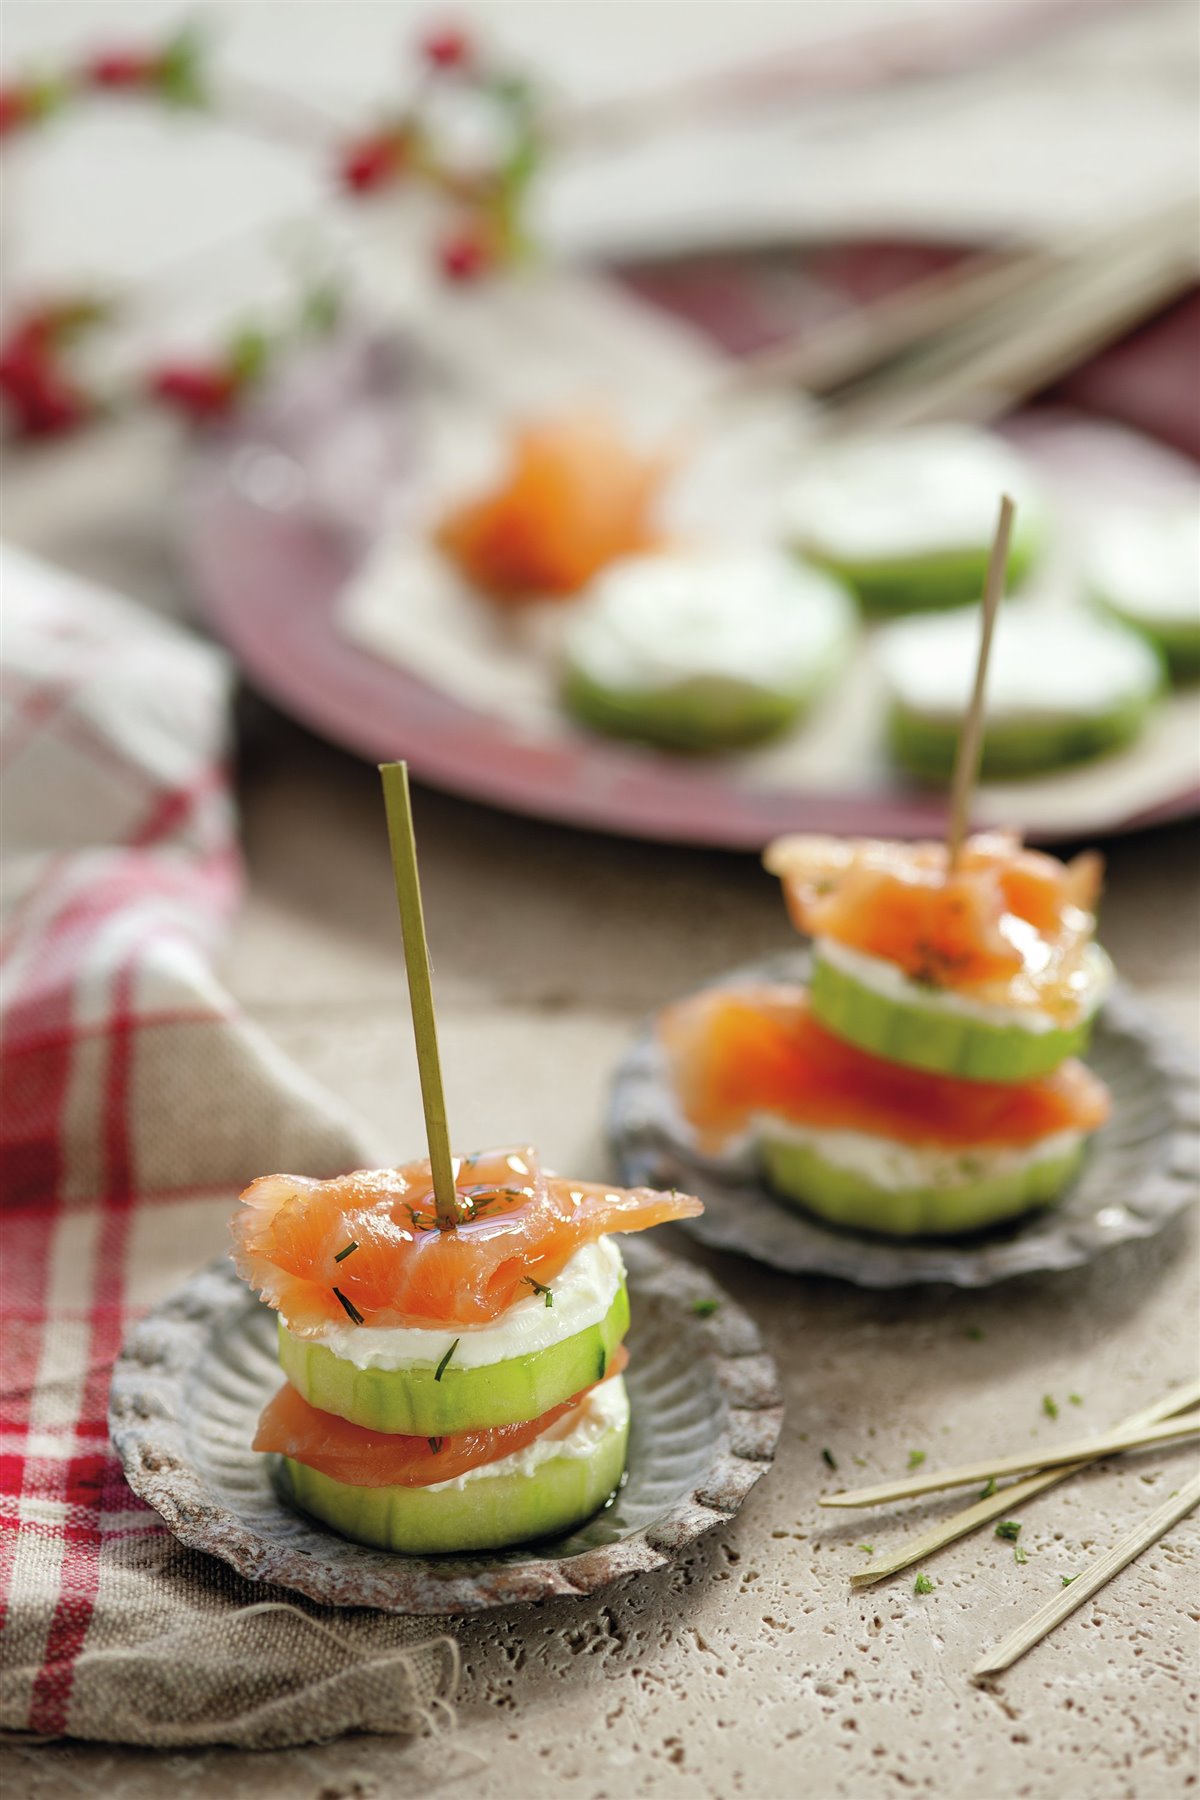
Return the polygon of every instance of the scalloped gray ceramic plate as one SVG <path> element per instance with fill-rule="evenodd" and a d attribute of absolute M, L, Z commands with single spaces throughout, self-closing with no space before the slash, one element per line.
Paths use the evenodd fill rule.
<path fill-rule="evenodd" d="M 182 1542 L 220 1557 L 249 1579 L 274 1582 L 328 1604 L 373 1607 L 402 1614 L 456 1614 L 561 1595 L 580 1595 L 663 1565 L 703 1532 L 732 1516 L 772 1461 L 783 1417 L 776 1371 L 750 1319 L 702 1272 L 633 1237 L 623 1243 L 633 1309 L 627 1382 L 634 1412 L 627 1480 L 611 1505 L 571 1537 L 477 1558 L 401 1556 L 353 1544 L 278 1499 L 265 1457 L 250 1450 L 258 1414 L 281 1380 L 275 1349 L 275 1314 L 255 1300 L 225 1259 L 201 1271 L 133 1329 L 115 1364 L 110 1399 L 109 1428 L 130 1486 L 154 1507 Z M 697 1300 L 718 1302 L 703 1320 L 694 1311 Z"/>
<path fill-rule="evenodd" d="M 939 1282 L 967 1288 L 987 1286 L 1016 1275 L 1076 1267 L 1111 1245 L 1156 1233 L 1197 1194 L 1200 1099 L 1194 1064 L 1123 988 L 1116 989 L 1099 1018 L 1088 1060 L 1113 1091 L 1113 1117 L 1097 1135 L 1082 1173 L 1057 1204 L 1007 1227 L 967 1238 L 896 1241 L 841 1231 L 772 1197 L 748 1164 L 728 1165 L 703 1157 L 675 1106 L 651 1021 L 637 1037 L 617 1070 L 610 1104 L 609 1137 L 623 1183 L 682 1188 L 703 1198 L 706 1211 L 682 1227 L 708 1245 L 754 1258 L 786 1272 L 835 1275 L 863 1287 L 884 1288 Z M 708 985 L 805 978 L 809 967 L 803 950 L 749 964 Z"/>

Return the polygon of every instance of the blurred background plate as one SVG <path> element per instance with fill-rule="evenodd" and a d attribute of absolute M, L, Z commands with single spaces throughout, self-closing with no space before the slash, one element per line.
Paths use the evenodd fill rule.
<path fill-rule="evenodd" d="M 866 656 L 813 722 L 776 746 L 737 757 L 684 760 L 584 733 L 564 719 L 531 724 L 527 712 L 476 709 L 423 670 L 367 652 L 347 635 L 339 614 L 371 554 L 370 519 L 393 506 L 408 454 L 400 398 L 388 414 L 384 372 L 364 379 L 363 366 L 386 353 L 377 343 L 361 346 L 358 365 L 344 357 L 274 396 L 268 408 L 210 442 L 196 473 L 184 530 L 185 561 L 202 610 L 258 689 L 310 728 L 372 761 L 403 755 L 429 784 L 513 811 L 636 837 L 753 850 L 782 830 L 805 829 L 906 836 L 941 832 L 945 815 L 941 793 L 907 784 L 885 760 L 877 676 Z M 685 391 L 714 342 L 737 354 L 764 348 L 787 322 L 835 318 L 932 275 L 963 253 L 948 246 L 865 241 L 762 257 L 704 257 L 632 270 L 609 296 L 612 337 L 627 330 L 642 357 L 657 342 L 674 357 L 674 393 Z M 1194 465 L 1132 425 L 1150 425 L 1181 448 L 1193 448 L 1179 403 L 1181 355 L 1196 306 L 1188 299 L 1059 387 L 1046 404 L 1024 410 L 1004 426 L 1040 469 L 1077 540 L 1115 498 L 1152 501 L 1194 491 Z M 1138 744 L 1110 759 L 979 792 L 977 819 L 1010 824 L 1045 843 L 1108 835 L 1189 814 L 1200 804 L 1200 702 L 1194 689 L 1167 700 Z M 337 456 L 326 457 L 316 485 L 276 449 L 299 414 L 311 442 L 333 437 L 364 458 L 362 480 L 336 483 Z M 593 343 L 607 320 L 602 306 L 590 326 Z M 797 441 L 809 427 L 796 406 Z M 584 289 L 578 283 L 571 304 L 579 312 Z M 449 633 L 443 663 L 455 655 Z M 1082 409 L 1108 408 L 1116 419 Z"/>

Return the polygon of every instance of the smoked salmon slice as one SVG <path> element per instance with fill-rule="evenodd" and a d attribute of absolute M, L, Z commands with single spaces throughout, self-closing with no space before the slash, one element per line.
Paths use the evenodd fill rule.
<path fill-rule="evenodd" d="M 1084 983 L 1083 962 L 1093 935 L 1102 864 L 1094 852 L 1083 853 L 1068 863 L 1025 848 L 1014 834 L 990 831 L 969 838 L 954 873 L 947 873 L 945 845 L 793 836 L 778 840 L 765 852 L 764 865 L 781 879 L 790 916 L 799 929 L 815 937 L 828 937 L 899 967 L 911 980 L 1008 1004 L 1071 1013 Z"/>
<path fill-rule="evenodd" d="M 464 505 L 443 521 L 438 540 L 471 581 L 494 598 L 510 603 L 575 593 L 612 560 L 650 547 L 656 539 L 650 516 L 668 468 L 664 458 L 644 456 L 632 449 L 603 416 L 579 414 L 527 426 L 517 437 L 510 471 L 496 492 Z"/>
<path fill-rule="evenodd" d="M 579 1182 L 544 1174 L 532 1147 L 488 1151 L 456 1161 L 456 1184 L 464 1220 L 451 1232 L 437 1229 L 429 1162 L 424 1160 L 393 1169 L 364 1170 L 325 1181 L 283 1174 L 264 1176 L 247 1187 L 232 1223 L 237 1270 L 301 1337 L 319 1335 L 331 1321 L 390 1327 L 487 1324 L 534 1290 L 532 1283 L 548 1284 L 583 1244 L 613 1233 L 638 1231 L 700 1213 L 702 1204 L 692 1196 Z"/>
<path fill-rule="evenodd" d="M 589 1387 L 532 1420 L 429 1438 L 372 1431 L 314 1407 L 287 1383 L 264 1408 L 252 1447 L 255 1451 L 280 1453 L 336 1480 L 357 1487 L 421 1487 L 452 1479 L 468 1470 L 495 1462 L 528 1445 L 577 1406 Z M 613 1356 L 606 1380 L 620 1374 L 628 1362 L 628 1351 L 621 1345 Z"/>
<path fill-rule="evenodd" d="M 717 988 L 682 1001 L 662 1014 L 660 1029 L 681 1107 L 698 1134 L 715 1148 L 745 1129 L 758 1114 L 770 1114 L 802 1126 L 865 1133 L 911 1145 L 963 1148 L 1025 1145 L 1060 1131 L 1093 1132 L 1109 1114 L 1109 1093 L 1098 1077 L 1077 1060 L 1068 1060 L 1050 1075 L 1016 1085 L 959 1080 L 881 1060 L 828 1033 L 812 1017 L 805 988 L 783 984 L 739 990 Z"/>

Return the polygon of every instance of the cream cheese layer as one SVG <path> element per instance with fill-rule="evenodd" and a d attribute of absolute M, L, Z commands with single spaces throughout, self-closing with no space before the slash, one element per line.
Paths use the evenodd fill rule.
<path fill-rule="evenodd" d="M 477 1482 L 504 1476 L 529 1476 L 545 1463 L 558 1458 L 580 1459 L 590 1456 L 604 1437 L 612 1430 L 629 1426 L 630 1408 L 624 1378 L 614 1375 L 584 1395 L 579 1404 L 529 1444 L 497 1461 L 473 1467 L 447 1481 L 430 1485 L 422 1491 L 432 1494 L 461 1489 Z"/>
<path fill-rule="evenodd" d="M 551 1304 L 545 1294 L 532 1291 L 486 1325 L 467 1326 L 450 1322 L 417 1328 L 357 1326 L 348 1321 L 329 1323 L 319 1337 L 308 1335 L 304 1341 L 322 1343 L 331 1353 L 361 1369 L 435 1368 L 452 1348 L 455 1370 L 474 1369 L 538 1352 L 601 1322 L 612 1306 L 625 1272 L 622 1257 L 614 1237 L 603 1237 L 580 1247 L 548 1285 Z"/>
<path fill-rule="evenodd" d="M 1036 1034 L 1064 1029 L 1064 1020 L 1042 1009 L 982 1001 L 957 992 L 912 982 L 897 965 L 827 937 L 815 940 L 814 952 L 821 960 L 886 1000 L 1000 1027 L 1016 1026 Z M 1111 988 L 1114 970 L 1105 951 L 1093 942 L 1085 952 L 1086 987 L 1077 995 L 1079 1011 L 1068 1023 L 1072 1026 L 1093 1015 Z"/>
<path fill-rule="evenodd" d="M 989 1145 L 949 1148 L 924 1145 L 907 1145 L 874 1134 L 804 1127 L 771 1115 L 760 1115 L 755 1122 L 755 1136 L 809 1149 L 831 1165 L 889 1191 L 956 1189 L 966 1183 L 1013 1175 L 1041 1163 L 1062 1159 L 1077 1151 L 1086 1134 L 1069 1130 L 1050 1134 L 1023 1145 Z"/>

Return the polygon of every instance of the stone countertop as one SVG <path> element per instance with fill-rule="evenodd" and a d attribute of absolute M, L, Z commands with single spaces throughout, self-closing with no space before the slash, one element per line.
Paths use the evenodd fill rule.
<path fill-rule="evenodd" d="M 433 1747 L 366 1738 L 263 1757 L 222 1750 L 165 1755 L 81 1745 L 5 1750 L 9 1776 L 33 1800 L 90 1792 L 137 1800 L 170 1792 L 315 1800 L 432 1793 L 466 1780 L 479 1800 L 600 1800 L 928 1794 L 1146 1800 L 1183 1794 L 1194 1770 L 1196 1661 L 1185 1558 L 1194 1523 L 1153 1548 L 990 1690 L 970 1685 L 972 1662 L 1184 1478 L 1189 1450 L 1162 1450 L 1080 1476 L 1023 1509 L 1026 1565 L 988 1533 L 966 1539 L 930 1562 L 934 1593 L 917 1598 L 910 1573 L 859 1595 L 846 1582 L 864 1538 L 889 1545 L 903 1524 L 883 1513 L 826 1521 L 815 1496 L 853 1473 L 866 1481 L 903 1467 L 911 1448 L 960 1458 L 1104 1424 L 1148 1403 L 1195 1364 L 1196 1223 L 1186 1218 L 1152 1241 L 1118 1248 L 1082 1271 L 1009 1283 L 984 1293 L 862 1293 L 835 1282 L 789 1279 L 733 1258 L 709 1257 L 676 1232 L 679 1253 L 705 1260 L 758 1319 L 782 1372 L 788 1410 L 778 1464 L 731 1527 L 713 1533 L 673 1569 L 591 1600 L 496 1614 L 458 1627 L 464 1666 L 457 1733 Z M 420 790 L 417 815 L 451 1116 L 459 1142 L 533 1137 L 555 1164 L 592 1175 L 604 1167 L 598 1122 L 611 1066 L 641 1014 L 699 979 L 788 942 L 777 890 L 752 859 L 625 843 L 520 821 Z M 353 1105 L 398 1154 L 420 1140 L 421 1122 L 386 844 L 375 773 L 256 706 L 249 709 L 240 772 L 250 892 L 223 969 L 235 994 L 298 1061 Z M 1180 1031 L 1197 1035 L 1194 831 L 1182 827 L 1111 844 L 1104 936 L 1123 972 Z M 1062 1405 L 1055 1422 L 1041 1408 L 1047 1392 Z"/>

